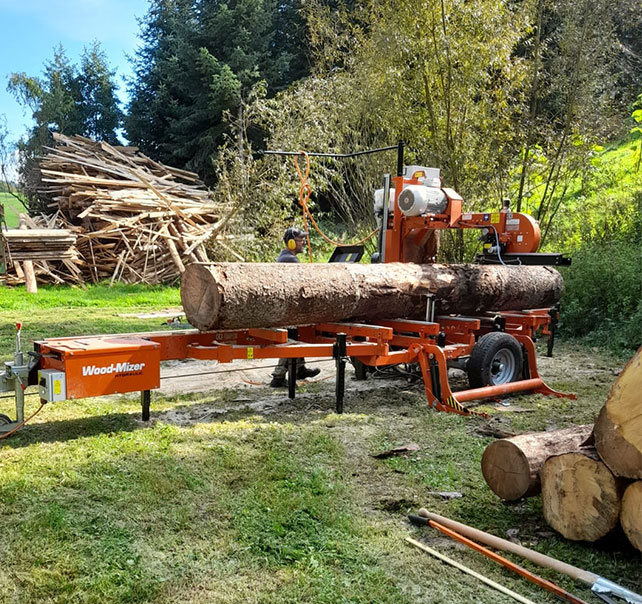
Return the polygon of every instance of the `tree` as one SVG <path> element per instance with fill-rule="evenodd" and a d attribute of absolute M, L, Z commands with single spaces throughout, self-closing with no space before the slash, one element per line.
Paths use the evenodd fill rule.
<path fill-rule="evenodd" d="M 578 179 L 590 169 L 596 142 L 607 137 L 613 128 L 611 119 L 614 112 L 613 50 L 615 43 L 609 3 L 599 0 L 538 0 L 535 34 L 532 44 L 524 43 L 524 54 L 531 64 L 529 107 L 523 118 L 524 143 L 519 170 L 519 184 L 516 190 L 516 209 L 529 211 L 539 220 L 544 243 L 552 231 L 557 216 L 569 201 L 569 195 Z"/>
<path fill-rule="evenodd" d="M 57 132 L 69 135 L 78 134 L 98 140 L 117 142 L 117 132 L 122 116 L 116 95 L 117 86 L 114 82 L 115 72 L 110 70 L 99 43 L 95 42 L 88 48 L 84 48 L 80 68 L 70 62 L 62 45 L 55 48 L 53 58 L 45 64 L 44 72 L 41 77 L 29 76 L 24 73 L 12 73 L 9 79 L 8 89 L 16 96 L 17 100 L 31 111 L 35 123 L 26 139 L 19 142 L 20 172 L 23 182 L 34 158 L 42 153 L 43 147 L 52 144 L 52 133 Z"/>
<path fill-rule="evenodd" d="M 35 123 L 30 132 L 28 139 L 20 143 L 21 154 L 30 157 L 40 153 L 43 147 L 52 143 L 51 132 L 55 131 L 65 134 L 82 134 L 82 118 L 79 111 L 80 97 L 76 67 L 70 63 L 63 47 L 60 45 L 54 49 L 54 57 L 45 64 L 43 77 L 28 76 L 24 73 L 12 73 L 9 79 L 8 90 L 12 92 L 20 102 L 30 110 Z"/>
<path fill-rule="evenodd" d="M 216 0 L 153 0 L 147 15 L 141 22 L 141 38 L 143 43 L 133 60 L 136 77 L 129 82 L 130 98 L 127 131 L 129 138 L 145 152 L 162 161 L 196 170 L 210 183 L 215 180 L 214 156 L 217 148 L 223 141 L 225 111 L 237 111 L 253 86 L 261 80 L 266 80 L 268 95 L 278 91 L 306 72 L 306 64 L 302 41 L 303 29 L 298 0 L 235 0 L 227 3 Z"/>
<path fill-rule="evenodd" d="M 84 49 L 81 59 L 81 68 L 77 78 L 77 84 L 80 96 L 78 108 L 82 125 L 83 134 L 95 140 L 104 140 L 111 144 L 117 144 L 118 140 L 116 133 L 121 124 L 123 117 L 116 94 L 117 87 L 114 82 L 116 72 L 109 70 L 105 53 L 101 50 L 99 42 L 95 41 L 89 46 Z"/>
<path fill-rule="evenodd" d="M 430 0 L 419 4 L 406 0 L 391 0 L 381 3 L 362 3 L 353 10 L 340 6 L 334 10 L 320 3 L 310 16 L 312 38 L 317 44 L 319 72 L 273 101 L 272 111 L 264 115 L 264 127 L 270 134 L 270 148 L 325 150 L 339 152 L 385 146 L 404 140 L 407 144 L 406 162 L 440 167 L 444 182 L 462 192 L 470 206 L 494 189 L 498 207 L 501 200 L 500 185 L 508 176 L 511 159 L 521 142 L 514 125 L 522 110 L 525 73 L 523 61 L 513 52 L 520 38 L 524 36 L 529 23 L 528 12 L 512 3 L 484 1 L 472 3 L 461 0 Z M 394 155 L 341 164 L 314 161 L 311 181 L 318 200 L 327 195 L 332 208 L 361 222 L 372 218 L 372 189 L 380 185 L 382 172 L 394 169 Z M 450 247 L 454 258 L 463 259 L 464 247 L 460 239 Z M 368 178 L 353 177 L 369 169 Z"/>
<path fill-rule="evenodd" d="M 15 153 L 13 147 L 9 142 L 9 135 L 6 124 L 6 118 L 4 114 L 0 114 L 0 192 L 4 192 L 8 193 L 14 197 L 27 208 L 26 200 L 16 191 L 14 179 L 15 157 Z"/>

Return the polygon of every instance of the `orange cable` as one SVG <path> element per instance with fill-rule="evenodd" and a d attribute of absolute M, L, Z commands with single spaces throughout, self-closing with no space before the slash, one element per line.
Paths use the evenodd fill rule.
<path fill-rule="evenodd" d="M 311 195 L 311 188 L 308 182 L 310 167 L 310 159 L 306 151 L 300 151 L 300 155 L 304 156 L 306 161 L 305 172 L 304 176 L 299 165 L 299 155 L 295 156 L 295 165 L 297 173 L 300 179 L 301 185 L 299 192 L 299 203 L 303 211 L 303 221 L 304 231 L 308 232 L 306 215 L 307 216 L 317 232 L 329 243 L 339 247 L 347 244 L 335 241 L 326 236 L 321 230 L 311 213 L 307 205 Z M 351 245 L 358 245 L 366 241 L 379 231 L 378 227 L 368 235 L 362 239 Z M 310 261 L 312 261 L 312 253 L 309 233 L 308 233 L 307 242 Z"/>
<path fill-rule="evenodd" d="M 42 402 L 39 408 L 28 418 L 23 421 L 8 432 L 0 436 L 0 440 L 6 438 L 14 433 L 22 427 L 40 412 L 46 403 Z"/>

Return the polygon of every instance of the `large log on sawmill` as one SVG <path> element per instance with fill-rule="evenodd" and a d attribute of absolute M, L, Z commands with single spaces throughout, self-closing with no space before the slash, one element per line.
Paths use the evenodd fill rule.
<path fill-rule="evenodd" d="M 438 313 L 473 313 L 491 310 L 518 310 L 546 307 L 558 302 L 564 286 L 560 274 L 550 267 L 526 266 L 449 265 L 437 264 L 420 265 L 407 263 L 369 264 L 201 263 L 188 265 L 182 277 L 181 298 L 186 317 L 197 329 L 274 327 L 353 319 L 371 320 L 387 318 L 425 318 L 427 295 L 434 295 Z"/>
<path fill-rule="evenodd" d="M 493 492 L 503 499 L 511 501 L 535 495 L 541 491 L 540 470 L 547 459 L 552 456 L 578 451 L 581 445 L 591 436 L 592 425 L 583 425 L 552 431 L 522 434 L 514 437 L 496 440 L 485 449 L 481 462 L 483 476 Z"/>
<path fill-rule="evenodd" d="M 594 431 L 596 448 L 602 459 L 615 475 L 635 479 L 642 479 L 642 396 L 642 347 L 623 370 L 611 389 L 607 401 L 601 410 L 595 423 Z"/>

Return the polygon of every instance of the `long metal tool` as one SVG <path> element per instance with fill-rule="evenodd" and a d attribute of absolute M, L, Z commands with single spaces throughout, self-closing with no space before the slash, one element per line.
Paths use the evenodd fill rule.
<path fill-rule="evenodd" d="M 568 592 L 556 584 L 541 577 L 514 563 L 502 556 L 469 539 L 457 532 L 429 519 L 411 514 L 409 518 L 411 522 L 427 524 L 459 542 L 481 553 L 490 559 L 496 562 L 552 593 L 561 599 L 573 604 L 588 604 L 587 602 Z"/>
<path fill-rule="evenodd" d="M 598 594 L 616 596 L 632 604 L 642 604 L 642 596 L 622 586 L 612 582 L 594 573 L 584 570 L 522 546 L 431 512 L 422 507 L 418 512 L 419 516 L 432 520 L 462 534 L 469 538 L 503 551 L 514 553 L 540 566 L 553 569 L 590 586 L 592 591 Z"/>
<path fill-rule="evenodd" d="M 500 584 L 493 581 L 458 562 L 423 544 L 409 537 L 405 537 L 407 542 L 420 549 L 472 576 L 478 579 L 487 585 L 507 595 L 524 604 L 535 604 L 533 601 L 511 590 Z"/>

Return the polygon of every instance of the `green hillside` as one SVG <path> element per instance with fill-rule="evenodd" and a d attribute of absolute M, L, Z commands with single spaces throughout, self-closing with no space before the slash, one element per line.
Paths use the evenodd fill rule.
<path fill-rule="evenodd" d="M 614 349 L 637 348 L 642 341 L 642 279 L 639 274 L 642 260 L 642 172 L 636 172 L 638 142 L 634 141 L 612 146 L 594 158 L 592 173 L 583 182 L 578 178 L 571 196 L 559 215 L 555 236 L 546 245 L 568 253 L 573 257 L 573 265 L 564 271 L 566 291 L 562 300 L 562 329 L 568 335 L 576 337 L 588 337 L 591 341 Z"/>
<path fill-rule="evenodd" d="M 18 223 L 18 214 L 25 211 L 25 210 L 21 203 L 14 197 L 8 193 L 4 192 L 0 192 L 0 203 L 4 207 L 7 224 L 10 228 L 17 227 Z"/>

